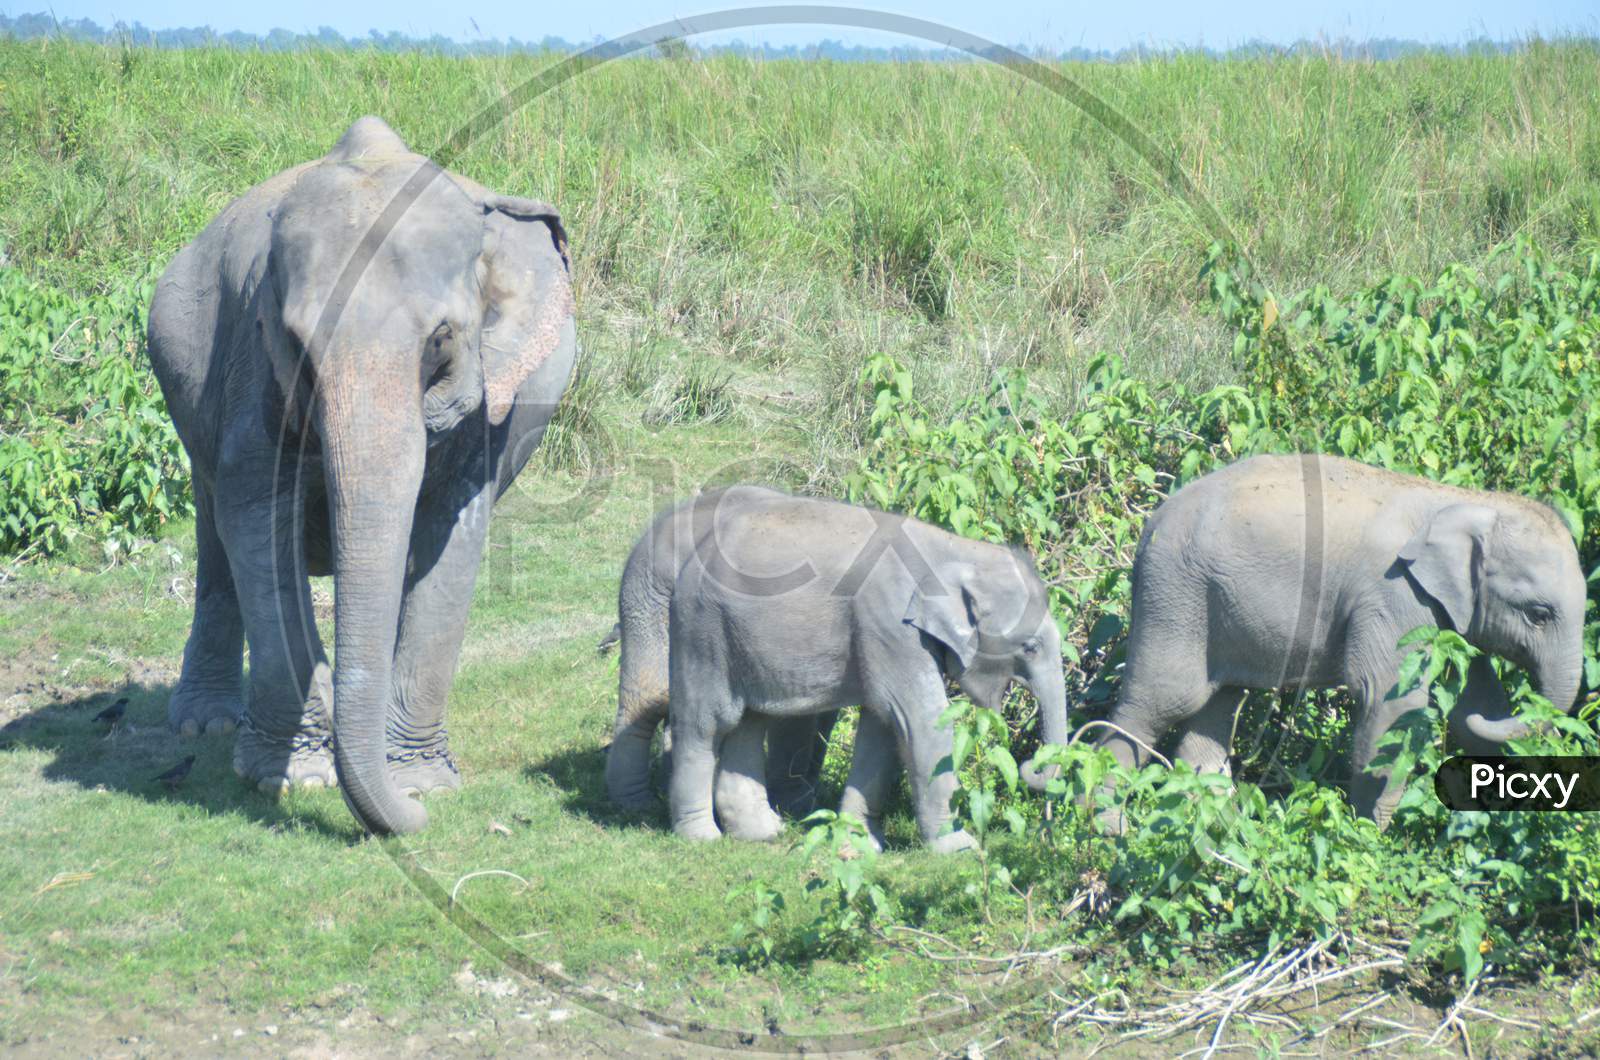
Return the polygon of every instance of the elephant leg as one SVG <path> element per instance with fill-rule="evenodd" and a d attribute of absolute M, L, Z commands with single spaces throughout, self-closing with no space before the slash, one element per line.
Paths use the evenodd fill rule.
<path fill-rule="evenodd" d="M 607 753 L 606 770 L 607 792 L 614 803 L 626 810 L 643 810 L 653 805 L 656 797 L 650 783 L 650 748 L 659 726 L 662 737 L 662 762 L 664 771 L 670 768 L 670 729 L 661 724 L 667 719 L 667 705 L 664 695 L 661 702 L 633 715 L 630 721 L 619 721 Z"/>
<path fill-rule="evenodd" d="M 715 750 L 736 725 L 737 713 L 727 704 L 702 704 L 703 696 L 685 695 L 684 685 L 675 679 L 673 683 L 673 708 L 670 719 L 673 736 L 673 761 L 669 784 L 670 813 L 675 833 L 683 837 L 698 840 L 712 840 L 721 836 L 713 811 L 717 766 Z"/>
<path fill-rule="evenodd" d="M 608 793 L 613 802 L 626 809 L 644 809 L 655 801 L 649 784 L 651 742 L 658 726 L 668 715 L 669 694 L 667 641 L 665 636 L 651 636 L 652 631 L 643 631 L 636 637 L 626 633 L 620 650 L 618 708 L 611 747 L 607 753 L 606 780 Z M 663 758 L 669 750 L 670 731 L 663 730 Z"/>
<path fill-rule="evenodd" d="M 1462 754 L 1478 756 L 1498 753 L 1504 745 L 1471 731 L 1465 723 L 1468 716 L 1477 715 L 1495 721 L 1512 718 L 1514 712 L 1504 688 L 1487 656 L 1480 655 L 1470 663 L 1463 693 L 1449 715 L 1447 729 L 1450 741 Z"/>
<path fill-rule="evenodd" d="M 1407 777 L 1396 775 L 1391 771 L 1368 771 L 1368 767 L 1377 754 L 1380 740 L 1405 713 L 1427 707 L 1427 689 L 1419 687 L 1403 696 L 1394 696 L 1395 681 L 1392 670 L 1386 680 L 1364 681 L 1357 686 L 1361 713 L 1355 728 L 1352 751 L 1352 775 L 1349 792 L 1352 805 L 1356 812 L 1375 821 L 1380 828 L 1386 828 L 1402 795 Z"/>
<path fill-rule="evenodd" d="M 337 783 L 331 748 L 332 675 L 316 627 L 302 548 L 302 521 L 295 470 L 285 468 L 275 494 L 264 500 L 241 488 L 239 501 L 216 505 L 216 528 L 227 552 L 250 652 L 248 707 L 234 747 L 234 770 L 269 794 L 297 786 L 331 786 Z M 248 466 L 227 474 L 232 482 L 250 481 Z"/>
<path fill-rule="evenodd" d="M 858 719 L 852 758 L 852 766 L 840 804 L 840 812 L 858 817 L 865 824 L 875 849 L 883 850 L 882 813 L 900 773 L 900 754 L 893 728 L 876 712 L 862 708 Z"/>
<path fill-rule="evenodd" d="M 1154 746 L 1175 725 L 1184 725 L 1186 740 L 1191 729 L 1196 733 L 1188 750 L 1199 757 L 1226 762 L 1227 752 L 1217 734 L 1222 727 L 1218 689 L 1202 674 L 1181 666 L 1152 673 L 1155 668 L 1147 664 L 1125 675 L 1117 703 L 1106 721 L 1110 724 L 1096 743 L 1110 749 L 1121 766 L 1137 770 L 1149 762 Z M 1104 805 L 1097 815 L 1098 827 L 1108 834 L 1121 835 L 1128 824 L 1120 804 Z M 1113 791 L 1109 780 L 1100 795 L 1109 799 Z M 1207 707 L 1217 705 L 1216 718 L 1206 718 Z M 1232 711 L 1228 710 L 1228 724 L 1231 729 Z"/>
<path fill-rule="evenodd" d="M 414 520 L 410 547 L 411 569 L 407 576 L 396 641 L 387 722 L 387 758 L 397 787 L 410 796 L 460 788 L 460 775 L 449 749 L 445 716 L 485 542 L 492 502 L 487 484 L 473 490 L 465 476 L 446 488 L 455 492 L 438 499 L 424 499 Z M 464 466 L 471 470 L 478 462 L 470 459 Z"/>
<path fill-rule="evenodd" d="M 1097 743 L 1111 750 L 1120 764 L 1131 769 L 1140 768 L 1150 760 L 1151 751 L 1162 737 L 1176 725 L 1188 725 L 1199 718 L 1216 700 L 1217 687 L 1202 673 L 1193 673 L 1182 666 L 1151 674 L 1152 667 L 1143 666 L 1125 675 L 1117 703 L 1106 720 L 1109 724 Z M 1209 734 L 1217 727 L 1201 721 L 1201 728 Z"/>
<path fill-rule="evenodd" d="M 771 719 L 768 730 L 767 782 L 775 807 L 785 815 L 798 819 L 806 817 L 817 808 L 819 782 L 831 732 L 837 721 L 839 712 L 835 710 L 821 714 Z"/>
<path fill-rule="evenodd" d="M 940 762 L 950 756 L 953 746 L 953 730 L 936 722 L 948 704 L 941 687 L 936 694 L 928 693 L 929 706 L 917 705 L 909 711 L 893 708 L 887 712 L 893 723 L 911 785 L 914 809 L 920 835 L 929 848 L 937 853 L 948 853 L 973 848 L 976 844 L 971 835 L 961 830 L 949 831 L 951 821 L 950 800 L 959 783 L 954 771 L 937 772 Z M 873 707 L 863 704 L 863 715 Z"/>
<path fill-rule="evenodd" d="M 1221 774 L 1231 776 L 1231 745 L 1236 712 L 1245 695 L 1245 689 L 1225 687 L 1214 693 L 1201 711 L 1185 723 L 1175 753 L 1175 759 L 1188 763 L 1196 772 Z"/>
<path fill-rule="evenodd" d="M 747 712 L 744 717 L 722 741 L 719 753 L 714 799 L 715 812 L 725 834 L 743 840 L 768 841 L 777 837 L 783 829 L 782 819 L 769 807 L 765 776 L 764 747 L 769 721 L 765 716 Z"/>
<path fill-rule="evenodd" d="M 210 491 L 195 480 L 197 566 L 193 622 L 183 656 L 181 674 L 168 703 L 168 721 L 173 730 L 184 736 L 233 731 L 244 714 L 243 681 L 244 624 L 227 555 L 217 531 Z"/>

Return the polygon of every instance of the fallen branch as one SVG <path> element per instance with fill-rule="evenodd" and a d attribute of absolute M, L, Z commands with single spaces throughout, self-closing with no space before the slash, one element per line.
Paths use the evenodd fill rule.
<path fill-rule="evenodd" d="M 1480 981 L 1475 979 L 1449 1009 L 1444 1018 L 1424 1044 L 1428 1047 L 1433 1046 L 1446 1029 L 1457 1029 L 1465 1042 L 1467 1036 L 1465 1026 L 1460 1019 L 1460 1012 L 1476 992 Z"/>
<path fill-rule="evenodd" d="M 1051 1022 L 1056 1030 L 1070 1024 L 1088 1024 L 1104 1028 L 1115 1036 L 1098 1044 L 1097 1050 L 1115 1043 L 1144 1039 L 1159 1041 L 1204 1028 L 1212 1030 L 1207 1044 L 1183 1054 L 1207 1058 L 1239 1047 L 1223 1041 L 1228 1027 L 1239 1022 L 1289 1031 L 1297 1042 L 1318 1041 L 1340 1025 L 1367 1020 L 1404 1031 L 1404 1036 L 1425 1037 L 1419 1030 L 1371 1015 L 1393 995 L 1380 990 L 1324 1028 L 1312 1030 L 1288 1015 L 1266 1009 L 1291 997 L 1307 993 L 1319 999 L 1318 991 L 1352 976 L 1402 967 L 1404 959 L 1400 952 L 1368 944 L 1365 948 L 1376 955 L 1352 964 L 1338 963 L 1329 948 L 1343 937 L 1301 945 L 1283 953 L 1277 948 L 1235 967 L 1195 991 L 1176 992 L 1173 1001 L 1147 1008 L 1107 1009 L 1100 1004 L 1104 994 L 1068 1002 Z M 1351 948 L 1346 940 L 1342 947 L 1347 958 Z"/>
<path fill-rule="evenodd" d="M 889 945 L 928 960 L 943 963 L 970 963 L 1009 967 L 1008 971 L 1016 966 L 1055 960 L 1072 951 L 1072 947 L 1064 945 L 1044 950 L 1020 950 L 1011 954 L 995 955 L 978 954 L 960 950 L 950 941 L 939 935 L 904 925 L 890 924 L 879 934 L 880 939 Z M 889 936 L 890 932 L 913 936 L 919 940 L 910 945 L 899 942 Z M 921 940 L 930 940 L 945 948 L 945 952 L 933 952 Z"/>

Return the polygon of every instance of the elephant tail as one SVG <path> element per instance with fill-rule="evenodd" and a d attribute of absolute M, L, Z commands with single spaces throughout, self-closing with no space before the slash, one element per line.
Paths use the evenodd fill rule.
<path fill-rule="evenodd" d="M 609 633 L 597 644 L 597 654 L 604 655 L 616 648 L 620 644 L 622 632 L 621 622 L 616 622 Z"/>

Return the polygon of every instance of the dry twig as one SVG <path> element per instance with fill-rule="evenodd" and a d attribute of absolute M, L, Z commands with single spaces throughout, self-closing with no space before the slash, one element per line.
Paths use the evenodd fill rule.
<path fill-rule="evenodd" d="M 1370 1013 L 1392 997 L 1388 991 L 1379 991 L 1322 1029 L 1313 1030 L 1272 1007 L 1286 999 L 1309 992 L 1315 999 L 1326 986 L 1356 975 L 1400 967 L 1404 961 L 1401 952 L 1367 944 L 1372 957 L 1349 964 L 1338 962 L 1329 949 L 1337 939 L 1297 946 L 1286 953 L 1274 949 L 1223 974 L 1199 990 L 1175 992 L 1174 1001 L 1148 1008 L 1106 1008 L 1100 1003 L 1105 994 L 1072 1001 L 1052 1021 L 1056 1029 L 1069 1024 L 1094 1025 L 1115 1033 L 1097 1047 L 1140 1039 L 1159 1041 L 1208 1027 L 1212 1030 L 1208 1044 L 1183 1055 L 1212 1056 L 1238 1047 L 1223 1042 L 1226 1029 L 1232 1024 L 1243 1023 L 1289 1031 L 1298 1042 L 1320 1040 L 1336 1027 L 1351 1022 L 1368 1021 L 1405 1030 L 1401 1037 L 1424 1037 L 1418 1030 L 1377 1018 Z M 1351 948 L 1347 940 L 1342 946 L 1347 957 Z"/>

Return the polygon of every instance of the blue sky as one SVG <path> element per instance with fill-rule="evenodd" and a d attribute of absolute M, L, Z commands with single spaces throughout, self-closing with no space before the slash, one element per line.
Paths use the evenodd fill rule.
<path fill-rule="evenodd" d="M 1500 40 L 1575 32 L 1600 34 L 1600 14 L 1593 0 L 1414 0 L 1409 4 L 1316 0 L 1292 4 L 1276 0 L 1118 0 L 1056 5 L 1029 0 L 936 0 L 915 5 L 873 3 L 864 5 L 936 21 L 1007 44 L 1115 49 L 1140 44 L 1153 46 L 1200 45 L 1222 48 L 1256 39 L 1282 43 L 1322 37 L 1336 39 L 1405 38 L 1437 43 L 1456 43 L 1484 36 Z M 740 5 L 729 0 L 615 0 L 549 4 L 488 0 L 443 4 L 435 0 L 351 0 L 341 3 L 289 0 L 229 7 L 207 0 L 27 0 L 0 3 L 0 11 L 11 16 L 48 9 L 58 18 L 86 17 L 106 26 L 118 20 L 159 28 L 208 25 L 215 29 L 263 33 L 277 26 L 302 33 L 326 25 L 350 37 L 375 29 L 424 36 L 436 33 L 458 40 L 513 37 L 534 41 L 548 34 L 575 41 L 614 36 L 681 16 Z M 849 29 L 764 27 L 703 38 L 708 43 L 736 38 L 785 44 L 831 37 L 861 44 L 901 43 L 905 39 Z"/>

